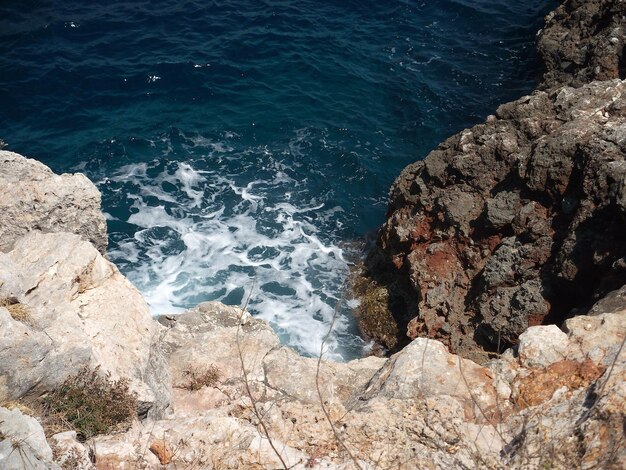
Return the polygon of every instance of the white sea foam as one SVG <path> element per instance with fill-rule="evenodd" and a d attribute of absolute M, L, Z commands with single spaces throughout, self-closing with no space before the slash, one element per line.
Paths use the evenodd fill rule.
<path fill-rule="evenodd" d="M 274 160 L 266 149 L 260 149 L 264 159 L 260 172 L 250 172 L 251 180 L 219 163 L 221 157 L 234 158 L 229 142 L 216 142 L 197 137 L 188 141 L 196 150 L 194 157 L 179 161 L 167 158 L 124 166 L 101 183 L 113 192 L 120 184 L 136 188 L 127 195 L 130 212 L 127 222 L 136 226 L 134 236 L 120 239 L 110 253 L 111 258 L 121 264 L 125 272 L 144 294 L 154 314 L 176 313 L 201 301 L 217 300 L 240 305 L 254 285 L 249 309 L 274 326 L 283 341 L 310 355 L 318 355 L 323 337 L 327 333 L 348 267 L 343 251 L 336 243 L 321 235 L 319 224 L 330 223 L 343 209 L 314 198 L 295 201 L 290 192 L 298 191 L 298 180 L 288 174 L 286 163 Z M 353 326 L 347 316 L 339 315 L 334 326 L 335 333 L 329 340 L 326 356 L 337 360 L 354 354 L 354 343 L 350 354 L 338 338 L 345 335 L 359 341 L 347 332 Z M 296 142 L 291 149 L 299 152 Z"/>

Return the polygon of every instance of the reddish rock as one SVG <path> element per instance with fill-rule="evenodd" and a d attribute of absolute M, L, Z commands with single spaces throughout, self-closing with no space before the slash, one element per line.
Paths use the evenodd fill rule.
<path fill-rule="evenodd" d="M 486 122 L 448 138 L 425 158 L 406 167 L 391 187 L 387 221 L 379 231 L 377 247 L 369 254 L 363 272 L 369 286 L 386 291 L 389 306 L 378 304 L 388 336 L 390 318 L 397 324 L 398 338 L 384 343 L 387 347 L 405 343 L 407 338 L 425 335 L 442 340 L 454 351 L 472 357 L 480 351 L 493 351 L 516 344 L 518 336 L 529 326 L 561 322 L 573 312 L 582 312 L 605 294 L 622 286 L 626 278 L 626 140 L 626 83 L 618 78 L 626 78 L 622 49 L 626 41 L 626 4 L 615 0 L 567 1 L 547 18 L 547 25 L 540 34 L 538 48 L 547 68 L 541 90 L 500 107 Z M 374 330 L 365 328 L 364 333 L 373 339 L 381 336 Z M 359 315 L 369 316 L 364 302 Z"/>
<path fill-rule="evenodd" d="M 569 390 L 573 390 L 586 387 L 601 376 L 605 369 L 588 359 L 581 363 L 570 360 L 564 360 L 553 364 L 544 370 L 538 370 L 521 379 L 515 384 L 518 390 L 516 398 L 517 405 L 521 408 L 525 408 L 531 406 L 536 406 L 549 400 L 558 389 L 565 387 Z"/>
<path fill-rule="evenodd" d="M 168 443 L 161 439 L 158 439 L 151 443 L 149 449 L 152 453 L 156 455 L 162 465 L 166 465 L 170 463 L 173 456 L 173 452 L 171 448 Z"/>

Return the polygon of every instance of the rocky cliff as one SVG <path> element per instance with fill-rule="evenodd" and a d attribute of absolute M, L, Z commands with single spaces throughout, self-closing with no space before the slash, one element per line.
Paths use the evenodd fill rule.
<path fill-rule="evenodd" d="M 97 190 L 83 175 L 55 175 L 41 164 L 12 153 L 0 152 L 0 469 L 234 468 L 248 469 L 493 468 L 625 468 L 626 460 L 623 425 L 626 414 L 626 287 L 608 292 L 623 283 L 624 138 L 622 80 L 609 78 L 579 86 L 556 86 L 502 107 L 487 122 L 448 140 L 425 161 L 409 166 L 393 186 L 389 218 L 369 266 L 385 267 L 381 277 L 362 279 L 372 313 L 401 312 L 416 338 L 390 358 L 370 357 L 341 364 L 301 356 L 281 344 L 269 326 L 240 309 L 213 303 L 202 304 L 180 315 L 151 319 L 144 298 L 102 254 L 106 238 Z M 587 25 L 587 16 L 575 19 L 580 7 L 612 12 L 621 2 L 567 2 L 548 22 Z M 480 364 L 448 350 L 476 351 L 475 343 L 492 346 L 516 345 Z M 564 320 L 561 325 L 534 325 L 555 317 L 572 306 L 585 306 L 589 313 Z M 601 66 L 612 63 L 594 57 L 606 48 L 590 45 L 583 65 Z M 126 414 L 118 427 L 102 421 L 120 408 Z M 394 316 L 389 341 L 405 338 Z M 577 72 L 559 58 L 559 77 Z M 592 35 L 580 33 L 575 41 L 592 44 Z M 615 28 L 612 15 L 596 29 Z M 372 315 L 372 324 L 385 322 Z"/>
<path fill-rule="evenodd" d="M 449 138 L 424 159 L 406 167 L 391 188 L 387 220 L 379 232 L 377 248 L 370 254 L 356 287 L 364 299 L 359 315 L 363 332 L 394 351 L 413 338 L 425 336 L 442 340 L 452 351 L 483 360 L 485 350 L 498 352 L 517 343 L 519 335 L 530 326 L 563 322 L 568 317 L 587 310 L 596 300 L 626 283 L 626 110 L 623 51 L 626 38 L 626 5 L 622 1 L 567 1 L 547 17 L 547 25 L 538 35 L 538 48 L 547 69 L 538 92 L 501 106 L 485 122 Z"/>
<path fill-rule="evenodd" d="M 61 175 L 55 193 L 40 195 L 40 207 L 28 208 L 20 197 L 5 202 L 19 222 L 3 219 L 5 247 L 0 256 L 0 467 L 4 469 L 233 468 L 292 468 L 297 469 L 362 468 L 473 468 L 534 467 L 570 468 L 573 462 L 585 468 L 622 468 L 626 461 L 622 430 L 626 400 L 626 304 L 624 290 L 612 293 L 593 306 L 593 316 L 579 316 L 566 321 L 563 330 L 553 325 L 530 327 L 519 338 L 519 345 L 483 366 L 451 353 L 441 341 L 419 337 L 389 359 L 370 357 L 341 364 L 303 357 L 281 344 L 270 326 L 241 310 L 216 303 L 203 304 L 181 315 L 151 318 L 142 296 L 90 242 L 93 212 L 84 210 L 82 200 L 66 202 L 59 213 L 60 225 L 45 228 L 21 210 L 37 212 L 55 203 L 56 194 L 84 190 L 92 193 L 97 190 L 80 175 Z M 87 434 L 82 423 L 97 411 L 99 400 L 106 400 L 110 390 L 88 388 L 92 374 L 100 375 L 99 388 L 109 381 L 124 380 L 135 403 L 124 426 Z M 17 155 L 0 151 L 0 161 L 10 161 L 2 175 L 13 180 L 15 194 L 23 194 L 51 172 L 41 165 Z M 62 421 L 45 405 L 51 396 L 72 402 Z M 69 233 L 67 219 L 86 232 Z M 104 406 L 116 408 L 125 391 Z M 26 178 L 21 168 L 31 168 Z M 83 417 L 71 413 L 80 408 Z"/>

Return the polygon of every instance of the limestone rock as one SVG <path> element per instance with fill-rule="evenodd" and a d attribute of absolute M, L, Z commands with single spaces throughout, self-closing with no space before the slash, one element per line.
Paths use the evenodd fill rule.
<path fill-rule="evenodd" d="M 418 338 L 390 359 L 385 364 L 369 383 L 364 393 L 364 398 L 383 397 L 388 399 L 419 400 L 429 397 L 440 396 L 454 397 L 464 407 L 468 421 L 472 419 L 482 420 L 489 417 L 483 415 L 492 413 L 498 400 L 490 371 L 472 362 L 450 354 L 442 343 L 424 338 Z"/>
<path fill-rule="evenodd" d="M 229 307 L 217 302 L 202 303 L 186 313 L 169 317 L 162 317 L 158 320 L 168 328 L 162 336 L 161 347 L 167 360 L 168 368 L 173 384 L 172 405 L 174 409 L 191 413 L 199 409 L 212 408 L 225 399 L 225 395 L 214 387 L 202 387 L 197 391 L 189 390 L 189 375 L 193 373 L 202 373 L 212 367 L 219 373 L 219 384 L 232 383 L 235 390 L 238 390 L 242 379 L 242 370 L 237 342 L 238 330 L 242 355 L 248 378 L 252 382 L 262 382 L 266 379 L 262 361 L 271 349 L 279 347 L 280 343 L 276 335 L 267 323 L 250 317 L 246 311 L 243 315 L 240 308 Z M 230 387 L 220 385 L 220 389 L 225 390 Z"/>
<path fill-rule="evenodd" d="M 183 466 L 195 466 L 199 468 L 283 468 L 267 439 L 263 439 L 254 426 L 234 418 L 215 416 L 207 412 L 201 416 L 178 418 L 157 421 L 149 428 L 144 427 L 132 430 L 126 435 L 117 435 L 98 437 L 94 441 L 97 468 L 121 468 L 137 463 L 143 468 L 155 469 L 162 467 L 156 455 L 149 451 L 144 452 L 156 438 L 162 439 L 173 451 L 173 464 Z M 302 462 L 306 462 L 305 455 L 277 440 L 275 445 L 290 468 L 304 469 Z M 134 434 L 134 440 L 128 439 Z"/>
<path fill-rule="evenodd" d="M 317 358 L 304 358 L 280 344 L 266 323 L 243 314 L 240 309 L 207 302 L 180 316 L 161 317 L 159 321 L 168 328 L 161 343 L 176 388 L 184 377 L 176 375 L 185 368 L 197 369 L 208 363 L 223 367 L 219 381 L 196 389 L 177 389 L 171 410 L 165 417 L 136 424 L 126 433 L 95 437 L 92 444 L 97 468 L 121 468 L 136 465 L 150 469 L 161 469 L 165 458 L 173 466 L 244 468 L 283 467 L 264 434 L 266 429 L 281 457 L 292 469 L 350 468 L 353 462 L 344 445 L 363 468 L 376 465 L 385 468 L 479 468 L 542 467 L 549 463 L 555 468 L 566 468 L 575 459 L 610 468 L 619 454 L 618 427 L 624 412 L 623 387 L 626 370 L 626 351 L 615 361 L 622 340 L 625 312 L 616 312 L 575 318 L 567 333 L 535 326 L 524 339 L 539 350 L 540 358 L 568 357 L 544 367 L 541 362 L 524 361 L 513 349 L 491 363 L 489 369 L 449 353 L 441 342 L 419 338 L 388 360 L 374 357 L 344 363 L 320 362 L 319 386 L 323 397 L 321 403 L 316 391 Z M 238 341 L 244 354 L 244 365 L 249 372 L 247 388 L 236 346 Z M 587 402 L 593 389 L 597 394 L 597 403 L 590 413 Z M 592 330 L 583 328 L 590 320 L 599 322 Z M 583 441 L 570 438 L 584 431 Z M 600 347 L 609 356 L 593 353 Z"/>
<path fill-rule="evenodd" d="M 581 361 L 588 357 L 598 364 L 609 366 L 626 335 L 626 306 L 622 310 L 590 316 L 578 316 L 567 320 L 564 325 L 564 329 L 567 333 L 570 343 L 567 353 L 568 358 Z"/>
<path fill-rule="evenodd" d="M 563 389 L 576 389 L 587 387 L 599 378 L 604 369 L 588 359 L 581 363 L 571 360 L 563 360 L 554 362 L 544 369 L 534 371 L 530 374 L 520 379 L 516 384 L 516 403 L 522 408 L 539 405 L 550 400 L 557 391 Z"/>
<path fill-rule="evenodd" d="M 320 399 L 317 392 L 316 380 L 318 380 L 322 399 L 330 403 L 345 403 L 357 389 L 364 387 L 379 370 L 385 361 L 380 358 L 373 357 L 352 361 L 346 365 L 327 361 L 321 361 L 318 376 L 317 371 L 318 360 L 314 358 L 303 358 L 290 348 L 283 347 L 271 351 L 265 358 L 263 363 L 266 374 L 266 380 L 269 387 L 279 392 L 282 396 L 297 400 L 304 403 L 313 404 L 318 403 Z"/>
<path fill-rule="evenodd" d="M 82 174 L 71 174 L 56 175 L 48 167 L 37 161 L 25 158 L 15 153 L 0 150 L 0 252 L 10 250 L 19 237 L 31 231 L 74 233 L 91 242 L 104 254 L 107 246 L 106 222 L 101 210 L 101 195 L 95 186 Z"/>
<path fill-rule="evenodd" d="M 518 353 L 520 361 L 524 367 L 530 368 L 547 367 L 552 364 L 565 359 L 566 353 L 569 343 L 568 335 L 554 325 L 532 327 L 525 331 L 519 338 Z"/>
<path fill-rule="evenodd" d="M 626 350 L 623 346 L 623 338 L 591 336 L 588 341 L 581 343 L 576 335 L 570 334 L 570 351 L 576 351 L 586 358 L 579 362 L 568 360 L 555 363 L 544 370 L 537 370 L 515 385 L 519 395 L 518 399 L 525 400 L 524 405 L 532 405 L 509 418 L 509 425 L 517 432 L 504 450 L 510 455 L 510 464 L 518 468 L 535 468 L 548 465 L 557 468 L 571 468 L 572 462 L 581 468 L 623 468 L 626 463 L 626 449 L 623 444 L 623 419 L 626 413 Z M 624 311 L 620 314 L 603 314 L 609 325 L 619 323 L 624 327 L 625 315 Z M 589 353 L 601 347 L 612 352 L 606 361 L 599 362 Z M 588 321 L 594 317 L 578 317 L 581 322 Z"/>
<path fill-rule="evenodd" d="M 157 347 L 161 328 L 150 316 L 147 305 L 138 291 L 91 244 L 72 234 L 31 232 L 19 239 L 7 256 L 13 267 L 12 276 L 18 276 L 22 283 L 12 292 L 22 309 L 28 312 L 28 323 L 10 314 L 11 305 L 0 309 L 0 397 L 15 399 L 53 389 L 83 366 L 100 367 L 102 371 L 111 373 L 112 378 L 127 377 L 130 381 L 131 389 L 139 395 L 139 414 L 162 412 L 169 402 L 169 388 L 163 379 L 167 372 Z"/>
<path fill-rule="evenodd" d="M 379 247 L 369 260 L 369 275 L 383 265 L 383 277 L 368 281 L 379 299 L 395 307 L 390 315 L 410 330 L 407 346 L 388 359 L 371 357 L 343 364 L 302 357 L 281 344 L 269 325 L 236 308 L 210 302 L 179 315 L 151 319 L 140 293 L 88 242 L 90 229 L 70 217 L 42 228 L 39 223 L 8 228 L 13 237 L 0 252 L 0 405 L 0 468 L 208 468 L 291 468 L 295 469 L 368 468 L 625 468 L 626 462 L 623 428 L 626 411 L 626 307 L 622 296 L 626 254 L 623 233 L 626 210 L 626 105 L 623 100 L 626 84 L 618 80 L 583 84 L 576 81 L 613 74 L 616 51 L 575 28 L 591 28 L 617 45 L 622 20 L 623 2 L 612 0 L 568 1 L 551 17 L 542 35 L 548 67 L 546 90 L 502 106 L 486 122 L 447 140 L 424 161 L 407 166 L 392 188 L 388 219 L 379 236 Z M 54 388 L 83 365 L 99 366 L 116 377 L 127 377 L 140 399 L 142 417 L 126 432 L 97 436 L 84 446 L 71 431 L 51 436 L 47 444 L 40 424 L 5 401 L 35 396 Z M 49 211 L 48 202 L 75 211 L 77 201 L 54 202 L 59 193 L 39 193 L 47 180 L 81 186 L 81 177 L 56 177 L 40 165 L 0 151 L 0 161 L 12 174 L 0 173 L 0 180 L 18 181 L 21 174 L 30 192 L 20 195 L 38 211 Z M 514 345 L 484 366 L 449 352 L 448 346 L 467 353 L 478 342 L 499 350 Z M 566 319 L 562 331 L 555 326 L 535 326 L 557 311 L 567 315 L 571 306 L 591 314 Z M 572 42 L 582 43 L 588 53 L 582 59 Z M 571 59 L 572 64 L 551 75 L 554 68 Z M 558 37 L 564 51 L 555 50 Z M 572 86 L 556 87 L 564 80 Z"/>
<path fill-rule="evenodd" d="M 55 462 L 64 469 L 81 470 L 96 470 L 90 459 L 89 452 L 77 439 L 77 435 L 75 431 L 66 431 L 54 435 L 49 438 L 49 442 L 52 449 Z"/>
<path fill-rule="evenodd" d="M 0 406 L 0 468 L 7 470 L 21 470 L 25 469 L 42 470 L 60 470 L 61 467 L 54 463 L 52 451 L 45 438 L 44 431 L 37 420 L 24 414 L 17 408 L 10 410 Z"/>

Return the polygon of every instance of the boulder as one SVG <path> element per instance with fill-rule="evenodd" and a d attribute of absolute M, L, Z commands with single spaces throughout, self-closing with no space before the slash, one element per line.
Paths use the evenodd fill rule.
<path fill-rule="evenodd" d="M 528 368 L 547 367 L 552 364 L 565 359 L 569 341 L 567 334 L 562 331 L 555 325 L 549 325 L 545 326 L 538 326 L 530 328 L 519 337 L 518 353 L 521 364 Z"/>
<path fill-rule="evenodd" d="M 449 353 L 444 345 L 440 342 L 419 337 L 390 359 L 371 380 L 360 399 L 377 398 L 412 400 L 421 400 L 431 397 L 449 396 L 458 401 L 465 413 L 466 421 L 476 420 L 481 421 L 490 420 L 495 409 L 498 399 L 492 376 L 490 371 L 470 361 Z"/>
<path fill-rule="evenodd" d="M 626 176 L 626 82 L 618 79 L 539 92 L 501 106 L 492 120 L 449 138 L 420 163 L 408 166 L 391 187 L 388 219 L 379 232 L 377 248 L 369 255 L 362 273 L 365 280 L 354 284 L 370 286 L 381 299 L 399 298 L 404 301 L 370 306 L 371 302 L 362 302 L 357 316 L 370 319 L 361 323 L 365 335 L 381 341 L 390 349 L 422 334 L 445 343 L 452 350 L 481 361 L 487 358 L 483 351 L 496 351 L 515 344 L 519 335 L 532 325 L 562 322 L 574 308 L 582 312 L 607 293 L 622 286 L 626 277 L 626 214 L 620 202 Z M 366 288 L 361 297 L 372 298 Z M 389 331 L 395 331 L 397 336 L 389 339 Z M 373 315 L 385 319 L 377 323 Z M 389 317 L 396 322 L 391 328 Z"/>
<path fill-rule="evenodd" d="M 423 335 L 443 342 L 453 351 L 483 362 L 488 356 L 485 351 L 498 352 L 517 343 L 517 337 L 531 325 L 563 322 L 571 312 L 584 312 L 607 293 L 622 286 L 626 277 L 626 119 L 624 48 L 626 41 L 626 6 L 622 0 L 568 0 L 547 16 L 545 27 L 538 33 L 538 50 L 546 69 L 536 92 L 501 106 L 485 122 L 451 136 L 422 160 L 406 166 L 391 187 L 386 221 L 379 231 L 376 247 L 371 251 L 355 282 L 355 295 L 365 300 L 356 311 L 362 333 L 393 353 L 409 340 Z"/>
<path fill-rule="evenodd" d="M 570 319 L 567 334 L 554 327 L 531 327 L 522 337 L 524 348 L 510 350 L 484 367 L 448 352 L 443 343 L 420 337 L 389 359 L 373 357 L 342 363 L 303 357 L 281 345 L 267 324 L 236 308 L 210 301 L 181 315 L 158 318 L 167 329 L 160 344 L 171 374 L 175 394 L 168 415 L 136 424 L 125 433 L 94 437 L 91 445 L 97 468 L 133 466 L 157 469 L 164 465 L 232 468 L 283 467 L 273 447 L 291 469 L 349 468 L 356 460 L 362 468 L 377 465 L 384 468 L 479 468 L 542 467 L 567 468 L 578 448 L 588 465 L 610 466 L 619 455 L 618 426 L 625 410 L 622 396 L 626 351 L 616 358 L 624 337 L 626 312 L 604 313 Z M 193 386 L 188 371 L 202 372 L 208 366 L 219 367 L 219 375 Z M 589 399 L 598 400 L 595 406 L 590 413 Z M 570 438 L 584 431 L 583 441 Z M 72 449 L 72 435 L 63 440 Z M 588 321 L 598 322 L 585 330 Z M 242 371 L 242 357 L 248 381 Z M 57 462 L 65 455 L 59 450 Z"/>

